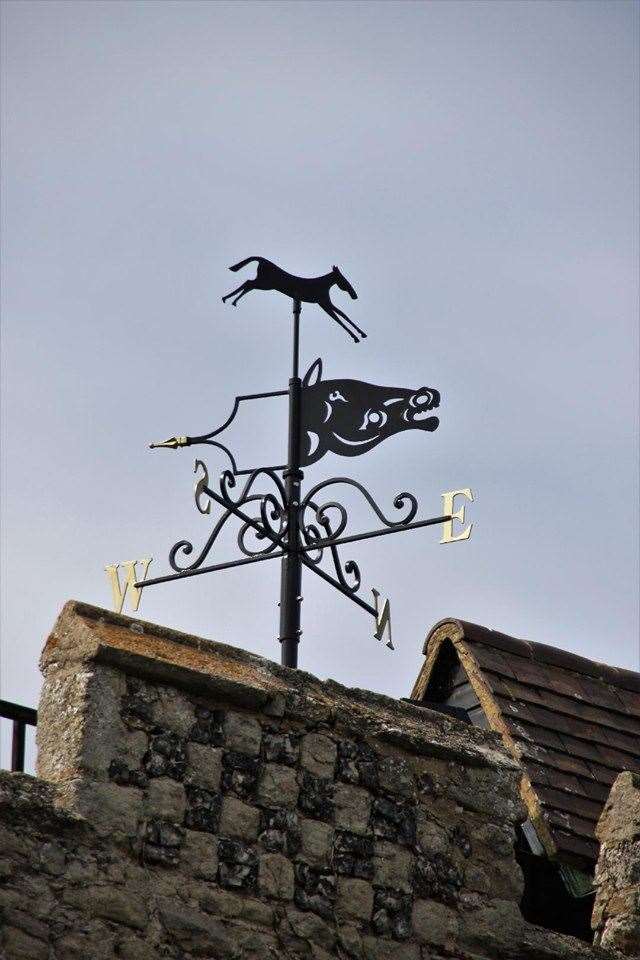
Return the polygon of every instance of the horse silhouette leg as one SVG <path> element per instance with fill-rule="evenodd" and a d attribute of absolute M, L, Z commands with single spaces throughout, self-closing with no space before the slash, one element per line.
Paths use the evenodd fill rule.
<path fill-rule="evenodd" d="M 246 285 L 248 281 L 244 281 L 246 282 L 242 284 L 237 288 L 221 298 L 223 303 L 228 299 L 241 291 Z"/>
<path fill-rule="evenodd" d="M 253 281 L 247 281 L 243 286 L 240 293 L 235 298 L 232 302 L 232 305 L 235 307 L 240 299 L 252 290 L 256 288 Z"/>
<path fill-rule="evenodd" d="M 358 339 L 355 335 L 339 318 L 333 311 L 333 305 L 326 305 L 321 302 L 319 304 L 325 312 L 341 326 L 354 341 L 355 343 L 359 343 Z"/>
<path fill-rule="evenodd" d="M 354 321 L 352 321 L 350 317 L 336 306 L 332 304 L 332 307 L 335 312 L 345 320 L 359 333 L 362 338 L 366 338 L 367 334 L 357 326 Z"/>

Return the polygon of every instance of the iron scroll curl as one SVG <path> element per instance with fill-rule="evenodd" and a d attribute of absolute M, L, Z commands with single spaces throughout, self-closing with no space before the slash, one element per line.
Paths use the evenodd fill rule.
<path fill-rule="evenodd" d="M 230 518 L 235 515 L 233 509 L 252 504 L 258 504 L 260 517 L 258 530 L 253 523 L 243 522 L 238 533 L 237 541 L 240 551 L 247 557 L 256 557 L 265 556 L 273 552 L 277 546 L 272 537 L 282 538 L 286 533 L 286 495 L 281 479 L 271 470 L 262 468 L 252 472 L 243 486 L 240 496 L 236 499 L 231 496 L 230 492 L 236 485 L 236 480 L 232 470 L 225 470 L 221 475 L 219 485 L 221 499 L 228 507 L 221 515 L 196 559 L 187 565 L 179 566 L 177 562 L 178 555 L 189 556 L 193 551 L 193 544 L 187 540 L 179 540 L 171 549 L 169 555 L 169 563 L 172 569 L 179 573 L 198 569 L 204 563 L 220 534 Z M 272 481 L 276 489 L 276 493 L 251 493 L 256 481 L 265 477 Z M 251 534 L 263 544 L 257 549 L 249 544 L 247 538 Z M 278 527 L 274 528 L 271 521 L 279 521 Z"/>
<path fill-rule="evenodd" d="M 321 533 L 315 522 L 305 523 L 303 510 L 299 516 L 299 523 L 302 540 L 306 547 L 312 548 L 317 544 L 316 552 L 305 551 L 308 561 L 315 566 L 319 565 L 323 558 L 325 549 L 330 551 L 338 583 L 351 595 L 357 593 L 361 585 L 361 575 L 359 567 L 356 561 L 352 559 L 343 564 L 336 546 L 332 545 L 327 547 L 322 545 L 323 540 L 337 536 L 345 529 L 347 522 L 347 513 L 343 505 L 336 503 L 328 503 L 320 507 L 314 502 L 310 502 L 306 505 L 315 511 L 317 521 L 325 533 Z M 328 513 L 329 508 L 336 508 L 340 515 L 340 523 L 337 529 L 333 529 Z M 350 575 L 354 581 L 350 584 L 347 579 Z"/>
<path fill-rule="evenodd" d="M 380 521 L 387 527 L 399 527 L 411 523 L 418 510 L 418 500 L 411 492 L 403 491 L 397 494 L 393 501 L 393 506 L 399 510 L 404 509 L 406 503 L 410 504 L 408 511 L 404 517 L 394 520 L 388 518 L 382 511 L 375 500 L 362 484 L 350 478 L 340 477 L 323 481 L 315 485 L 306 496 L 300 505 L 302 516 L 306 510 L 312 506 L 311 502 L 321 490 L 339 484 L 355 487 L 365 498 Z M 347 519 L 345 507 L 337 503 L 331 502 L 316 508 L 316 517 L 319 521 L 318 511 L 322 517 L 330 507 L 337 508 L 341 514 L 341 525 L 338 531 L 334 531 L 332 536 L 336 537 L 340 535 L 346 527 Z"/>
<path fill-rule="evenodd" d="M 356 561 L 352 559 L 343 564 L 335 544 L 326 542 L 340 537 L 348 525 L 348 513 L 346 507 L 335 499 L 319 504 L 317 494 L 336 485 L 352 486 L 360 492 L 381 522 L 388 528 L 400 528 L 411 523 L 418 510 L 418 501 L 414 495 L 406 491 L 396 494 L 392 505 L 399 510 L 405 510 L 404 515 L 397 519 L 389 519 L 383 512 L 376 501 L 363 485 L 351 478 L 339 477 L 323 481 L 315 485 L 300 503 L 299 523 L 302 539 L 306 547 L 311 548 L 312 552 L 307 551 L 307 557 L 315 565 L 320 564 L 326 548 L 330 552 L 337 579 L 341 586 L 352 595 L 359 591 L 361 584 L 361 576 L 359 567 Z M 347 577 L 353 578 L 351 583 Z"/>

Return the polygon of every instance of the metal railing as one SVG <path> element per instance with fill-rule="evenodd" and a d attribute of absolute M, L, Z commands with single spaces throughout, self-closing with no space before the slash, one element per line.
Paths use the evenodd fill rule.
<path fill-rule="evenodd" d="M 12 721 L 11 758 L 11 772 L 24 772 L 25 758 L 25 742 L 26 726 L 37 726 L 37 713 L 35 709 L 16 704 L 5 700 L 0 700 L 0 718 L 8 719 Z"/>

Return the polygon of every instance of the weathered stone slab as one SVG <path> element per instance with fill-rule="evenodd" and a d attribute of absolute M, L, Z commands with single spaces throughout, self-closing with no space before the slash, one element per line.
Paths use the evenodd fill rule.
<path fill-rule="evenodd" d="M 102 886 L 67 888 L 63 893 L 63 902 L 71 906 L 78 907 L 90 917 L 95 917 L 116 922 L 133 928 L 144 929 L 148 921 L 148 913 L 143 901 L 116 887 Z"/>
<path fill-rule="evenodd" d="M 454 910 L 435 901 L 417 899 L 413 905 L 412 916 L 413 929 L 419 942 L 432 946 L 453 949 L 453 945 L 456 941 L 459 924 L 458 916 Z"/>
<path fill-rule="evenodd" d="M 191 952 L 195 956 L 206 956 L 217 955 L 230 956 L 233 948 L 233 939 L 223 922 L 202 912 L 172 901 L 161 900 L 158 906 L 159 920 L 172 941 L 180 947 Z"/>

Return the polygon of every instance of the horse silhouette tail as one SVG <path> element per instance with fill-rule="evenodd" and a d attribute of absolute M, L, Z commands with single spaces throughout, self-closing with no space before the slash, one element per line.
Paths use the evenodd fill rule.
<path fill-rule="evenodd" d="M 229 267 L 230 270 L 235 272 L 241 269 L 253 261 L 261 262 L 265 259 L 261 257 L 249 257 L 239 262 L 234 265 Z"/>

